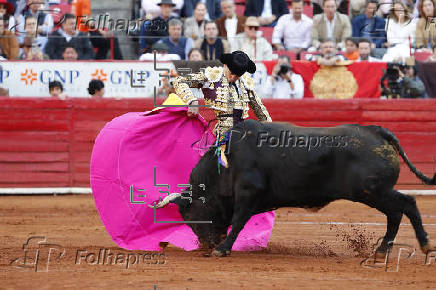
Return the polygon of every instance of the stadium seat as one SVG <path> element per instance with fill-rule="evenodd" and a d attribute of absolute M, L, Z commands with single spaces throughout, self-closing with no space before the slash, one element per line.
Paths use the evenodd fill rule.
<path fill-rule="evenodd" d="M 239 16 L 243 16 L 245 11 L 245 5 L 235 5 L 236 13 Z"/>
<path fill-rule="evenodd" d="M 274 53 L 278 55 L 279 56 L 283 55 L 287 55 L 290 59 L 291 60 L 297 60 L 297 53 L 296 53 L 292 51 L 275 51 Z"/>
<path fill-rule="evenodd" d="M 269 43 L 271 44 L 272 42 L 272 36 L 274 28 L 275 27 L 259 27 L 259 30 L 262 31 L 262 37 L 266 38 Z"/>
<path fill-rule="evenodd" d="M 303 14 L 304 14 L 310 18 L 313 18 L 313 8 L 310 4 L 309 2 L 309 4 L 305 3 L 303 9 Z"/>
<path fill-rule="evenodd" d="M 424 61 L 432 55 L 432 53 L 428 52 L 415 52 L 414 55 L 416 61 L 420 61 L 422 62 Z"/>

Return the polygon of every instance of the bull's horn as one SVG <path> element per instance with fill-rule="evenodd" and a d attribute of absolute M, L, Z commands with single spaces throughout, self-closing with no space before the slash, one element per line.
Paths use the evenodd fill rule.
<path fill-rule="evenodd" d="M 164 207 L 170 203 L 172 201 L 176 199 L 176 198 L 181 196 L 181 194 L 179 193 L 171 193 L 171 194 L 167 196 L 155 206 L 149 204 L 149 207 L 152 208 L 156 208 L 156 209 Z"/>

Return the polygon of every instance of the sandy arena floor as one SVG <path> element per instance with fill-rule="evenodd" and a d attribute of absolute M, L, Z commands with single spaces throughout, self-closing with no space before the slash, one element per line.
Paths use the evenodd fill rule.
<path fill-rule="evenodd" d="M 268 248 L 259 252 L 233 252 L 229 258 L 204 258 L 198 251 L 186 252 L 171 245 L 162 253 L 131 252 L 117 247 L 106 231 L 100 220 L 91 195 L 70 195 L 66 196 L 0 196 L 0 214 L 1 218 L 0 235 L 0 289 L 148 289 L 353 289 L 436 289 L 436 258 L 430 259 L 431 265 L 425 265 L 426 256 L 419 251 L 413 230 L 408 219 L 404 216 L 396 242 L 404 245 L 398 262 L 399 247 L 395 247 L 387 263 L 387 270 L 384 264 L 374 265 L 373 259 L 361 265 L 362 260 L 371 255 L 372 245 L 385 233 L 385 217 L 377 211 L 360 204 L 343 201 L 333 203 L 316 213 L 300 209 L 287 208 L 278 210 L 275 227 Z M 436 197 L 416 197 L 427 232 L 436 244 Z M 102 264 L 104 255 L 109 253 L 120 256 L 117 265 Z M 125 258 L 130 254 L 130 261 L 140 261 L 126 268 Z M 23 245 L 31 237 L 35 237 L 27 244 L 25 265 Z M 412 257 L 407 258 L 407 254 L 414 248 L 418 249 Z"/>

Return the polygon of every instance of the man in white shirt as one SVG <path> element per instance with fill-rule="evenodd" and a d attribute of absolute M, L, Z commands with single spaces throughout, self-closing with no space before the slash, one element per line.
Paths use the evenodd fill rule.
<path fill-rule="evenodd" d="M 301 75 L 293 73 L 290 64 L 283 64 L 280 68 L 276 76 L 269 76 L 266 84 L 265 91 L 265 95 L 272 98 L 281 99 L 302 99 L 304 94 L 304 83 Z"/>
<path fill-rule="evenodd" d="M 313 20 L 302 13 L 303 9 L 303 0 L 292 0 L 292 12 L 280 17 L 277 24 L 274 28 L 272 39 L 272 43 L 277 50 L 291 50 L 297 53 L 303 49 L 307 49 L 311 44 L 312 28 Z M 283 44 L 281 43 L 283 38 Z"/>
<path fill-rule="evenodd" d="M 359 40 L 358 47 L 359 53 L 359 57 L 356 61 L 360 62 L 361 61 L 375 62 L 379 62 L 382 60 L 373 57 L 369 54 L 371 54 L 372 44 L 370 40 L 371 39 L 363 38 Z"/>

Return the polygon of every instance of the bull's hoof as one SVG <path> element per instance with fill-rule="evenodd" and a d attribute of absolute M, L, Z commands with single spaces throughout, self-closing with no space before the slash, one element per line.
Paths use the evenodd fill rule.
<path fill-rule="evenodd" d="M 375 262 L 384 262 L 386 258 L 387 252 L 385 251 L 376 251 L 374 255 Z"/>
<path fill-rule="evenodd" d="M 427 254 L 429 252 L 436 252 L 436 247 L 432 246 L 432 245 L 429 241 L 427 244 L 421 247 L 421 251 L 425 254 Z"/>
<path fill-rule="evenodd" d="M 205 252 L 201 255 L 203 255 L 203 257 L 210 257 L 211 255 L 211 253 L 209 252 Z"/>
<path fill-rule="evenodd" d="M 167 247 L 169 243 L 167 242 L 160 242 L 159 245 L 159 247 L 163 250 Z"/>
<path fill-rule="evenodd" d="M 223 251 L 225 250 L 219 250 L 215 249 L 212 253 L 212 255 L 216 256 L 217 257 L 223 257 L 228 256 L 230 255 L 230 251 L 229 250 Z"/>

